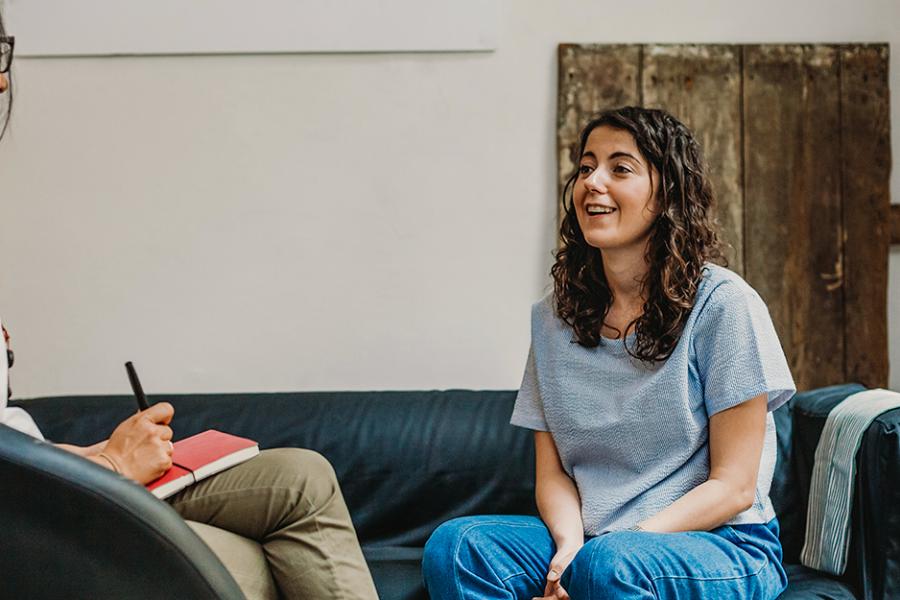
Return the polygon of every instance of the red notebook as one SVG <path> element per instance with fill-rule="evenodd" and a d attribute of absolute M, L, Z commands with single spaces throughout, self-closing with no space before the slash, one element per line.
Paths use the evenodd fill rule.
<path fill-rule="evenodd" d="M 211 429 L 174 443 L 173 466 L 161 477 L 146 485 L 147 489 L 160 499 L 166 498 L 196 482 L 247 460 L 259 454 L 258 442 Z"/>

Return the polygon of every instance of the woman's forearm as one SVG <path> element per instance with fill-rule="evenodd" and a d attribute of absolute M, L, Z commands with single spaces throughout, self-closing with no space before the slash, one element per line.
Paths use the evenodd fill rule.
<path fill-rule="evenodd" d="M 716 528 L 729 520 L 752 505 L 753 493 L 736 489 L 734 486 L 722 480 L 710 479 L 684 495 L 663 510 L 638 524 L 645 530 L 657 532 L 704 531 Z"/>
<path fill-rule="evenodd" d="M 584 536 L 580 497 L 573 481 L 564 473 L 555 473 L 551 475 L 538 480 L 536 487 L 536 500 L 539 512 L 543 521 L 550 531 L 558 549 L 566 548 L 579 549 L 584 543 Z"/>

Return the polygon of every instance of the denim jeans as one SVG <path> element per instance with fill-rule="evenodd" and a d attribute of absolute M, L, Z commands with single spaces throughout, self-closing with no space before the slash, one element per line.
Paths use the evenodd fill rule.
<path fill-rule="evenodd" d="M 781 563 L 782 550 L 778 537 L 779 523 L 774 519 L 765 524 L 724 526 L 707 532 L 660 533 L 625 531 L 612 532 L 588 539 L 564 573 L 560 581 L 573 600 L 628 599 L 774 599 L 786 588 L 787 579 Z M 527 516 L 478 516 L 454 519 L 441 525 L 427 542 L 423 562 L 425 583 L 432 600 L 505 599 L 528 599 L 542 595 L 555 545 L 547 528 L 539 518 Z"/>

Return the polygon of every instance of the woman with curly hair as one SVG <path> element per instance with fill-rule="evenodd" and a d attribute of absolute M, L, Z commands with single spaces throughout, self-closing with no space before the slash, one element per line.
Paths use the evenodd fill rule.
<path fill-rule="evenodd" d="M 617 599 L 686 598 L 773 599 L 786 587 L 777 521 L 769 496 L 776 456 L 775 426 L 771 412 L 794 395 L 795 386 L 764 301 L 741 277 L 726 268 L 715 226 L 713 195 L 697 141 L 686 127 L 666 111 L 627 107 L 605 112 L 588 124 L 581 134 L 577 170 L 565 185 L 561 243 L 552 271 L 554 291 L 532 307 L 532 344 L 511 422 L 535 431 L 537 507 L 541 518 L 522 516 L 465 517 L 442 524 L 427 543 L 423 568 L 431 598 L 606 598 Z"/>

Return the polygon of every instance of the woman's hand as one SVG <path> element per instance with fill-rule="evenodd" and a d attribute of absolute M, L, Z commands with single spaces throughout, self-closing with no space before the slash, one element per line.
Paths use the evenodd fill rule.
<path fill-rule="evenodd" d="M 170 403 L 161 402 L 153 405 L 149 409 L 140 412 L 122 422 L 113 432 L 106 444 L 102 452 L 111 458 L 124 476 L 140 483 L 145 484 L 159 477 L 172 466 L 172 431 L 169 425 L 175 410 Z"/>
<path fill-rule="evenodd" d="M 566 590 L 562 586 L 560 582 L 562 574 L 572 561 L 580 548 L 560 548 L 551 560 L 543 597 L 538 600 L 569 600 L 569 596 Z"/>

